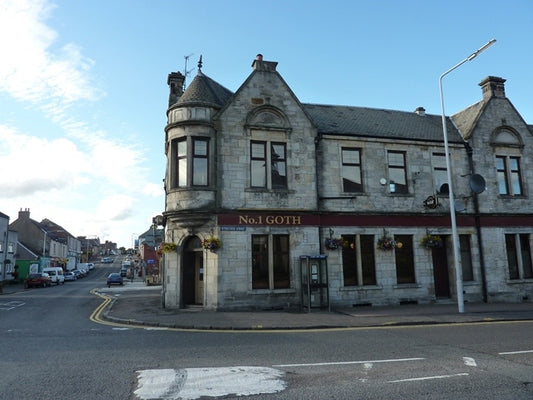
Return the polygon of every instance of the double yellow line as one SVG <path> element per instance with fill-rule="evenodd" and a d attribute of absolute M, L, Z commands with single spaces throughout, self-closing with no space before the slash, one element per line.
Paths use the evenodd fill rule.
<path fill-rule="evenodd" d="M 90 316 L 90 320 L 96 323 L 112 326 L 116 326 L 125 327 L 125 326 L 133 328 L 140 327 L 134 325 L 117 323 L 103 319 L 101 315 L 113 300 L 113 298 L 107 295 L 99 293 L 96 289 L 91 289 L 90 293 L 99 297 L 103 299 L 103 302 L 94 310 Z"/>

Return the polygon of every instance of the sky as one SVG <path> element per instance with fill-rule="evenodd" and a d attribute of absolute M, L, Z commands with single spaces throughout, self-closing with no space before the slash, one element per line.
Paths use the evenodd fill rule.
<path fill-rule="evenodd" d="M 494 38 L 498 41 L 479 56 L 448 74 L 442 82 L 446 115 L 451 115 L 481 100 L 480 82 L 489 75 L 506 79 L 506 95 L 528 124 L 533 124 L 533 96 L 531 27 L 533 23 L 533 2 L 529 0 L 451 0 L 444 1 L 394 0 L 285 0 L 271 1 L 227 0 L 221 1 L 137 0 L 0 0 L 0 211 L 14 221 L 20 209 L 29 209 L 33 220 L 51 219 L 75 236 L 97 237 L 130 248 L 137 237 L 149 229 L 154 216 L 164 213 L 163 181 L 166 165 L 164 146 L 169 72 L 186 73 L 186 85 L 196 76 L 198 59 L 202 56 L 202 72 L 234 93 L 252 72 L 251 65 L 257 53 L 263 54 L 265 60 L 278 62 L 277 70 L 302 103 L 344 105 L 408 111 L 424 106 L 428 114 L 441 115 L 439 76 Z"/>

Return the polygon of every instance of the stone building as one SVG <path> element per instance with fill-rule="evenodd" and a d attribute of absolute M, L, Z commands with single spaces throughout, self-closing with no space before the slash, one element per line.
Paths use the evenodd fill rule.
<path fill-rule="evenodd" d="M 164 214 L 166 251 L 164 255 L 163 301 L 166 308 L 194 305 L 220 310 L 350 306 L 453 301 L 457 298 L 455 270 L 461 271 L 465 301 L 528 301 L 533 295 L 533 276 L 531 251 L 533 170 L 526 168 L 533 158 L 533 128 L 526 123 L 505 95 L 504 79 L 490 76 L 481 81 L 482 100 L 446 119 L 452 169 L 460 253 L 457 269 L 454 263 L 448 181 L 440 115 L 429 115 L 421 106 L 413 112 L 355 107 L 301 103 L 277 70 L 277 62 L 264 61 L 260 54 L 252 63 L 252 72 L 234 93 L 204 74 L 200 60 L 197 75 L 184 91 L 184 76 L 178 72 L 168 75 L 170 91 L 165 140 L 167 167 L 165 179 L 166 204 Z"/>

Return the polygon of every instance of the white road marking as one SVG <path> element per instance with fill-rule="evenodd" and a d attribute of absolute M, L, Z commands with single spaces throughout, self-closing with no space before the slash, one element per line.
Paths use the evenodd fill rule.
<path fill-rule="evenodd" d="M 124 327 L 113 327 L 112 330 L 119 330 L 121 331 L 130 330 L 130 328 Z"/>
<path fill-rule="evenodd" d="M 425 359 L 423 358 L 404 358 L 402 359 L 389 359 L 381 360 L 359 361 L 333 362 L 312 363 L 304 364 L 287 364 L 273 365 L 273 367 L 283 368 L 286 367 L 303 367 L 318 366 L 341 365 L 364 364 L 382 363 L 395 362 L 420 361 Z"/>
<path fill-rule="evenodd" d="M 398 380 L 388 381 L 388 383 L 400 383 L 405 382 L 420 381 L 438 379 L 443 379 L 456 377 L 461 376 L 467 376 L 470 374 L 466 373 L 457 373 L 459 374 L 446 375 L 432 376 L 416 378 L 411 378 Z"/>
<path fill-rule="evenodd" d="M 0 305 L 0 310 L 4 310 L 8 311 L 18 307 L 24 306 L 25 302 L 17 301 L 10 301 L 8 302 L 1 302 Z"/>
<path fill-rule="evenodd" d="M 533 350 L 525 350 L 523 351 L 519 351 L 503 352 L 497 353 L 500 355 L 509 355 L 518 354 L 533 353 Z"/>
<path fill-rule="evenodd" d="M 192 400 L 207 397 L 219 397 L 231 395 L 238 396 L 245 396 L 269 393 L 276 393 L 284 390 L 286 386 L 285 382 L 281 379 L 284 373 L 276 369 L 265 367 L 222 367 L 220 368 L 199 368 L 148 370 L 137 371 L 138 377 L 138 387 L 134 392 L 140 400 L 158 399 L 171 399 Z"/>
<path fill-rule="evenodd" d="M 467 366 L 469 366 L 476 367 L 477 365 L 476 361 L 472 358 L 468 357 L 463 357 L 464 364 Z"/>

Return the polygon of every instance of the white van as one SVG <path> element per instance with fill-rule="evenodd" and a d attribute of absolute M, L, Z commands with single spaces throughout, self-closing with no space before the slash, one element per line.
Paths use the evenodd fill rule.
<path fill-rule="evenodd" d="M 64 284 L 65 280 L 63 272 L 63 269 L 60 267 L 47 267 L 49 268 L 44 268 L 42 272 L 46 273 L 50 276 L 51 280 L 51 282 L 57 284 L 55 285 Z"/>

